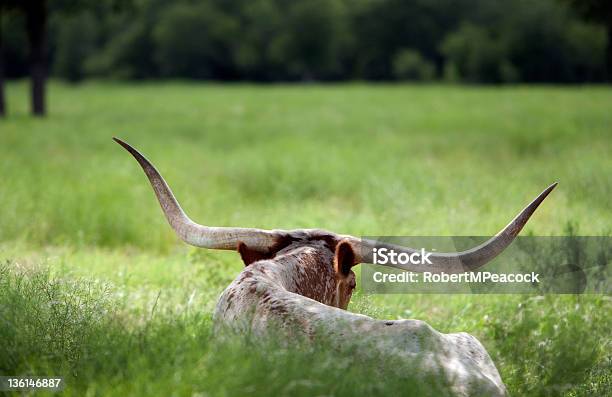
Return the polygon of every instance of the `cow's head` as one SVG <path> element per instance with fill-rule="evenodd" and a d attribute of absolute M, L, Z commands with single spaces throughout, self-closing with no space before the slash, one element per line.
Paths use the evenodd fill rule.
<path fill-rule="evenodd" d="M 346 309 L 356 284 L 355 275 L 351 268 L 359 263 L 372 263 L 372 249 L 378 247 L 386 247 L 400 253 L 404 252 L 410 254 L 417 251 L 411 248 L 380 243 L 347 235 L 342 235 L 322 230 L 305 229 L 295 230 L 266 230 L 251 228 L 221 227 L 213 227 L 201 225 L 194 222 L 184 213 L 167 184 L 152 164 L 134 148 L 117 138 L 112 138 L 131 153 L 142 167 L 150 182 L 168 221 L 180 238 L 189 244 L 200 247 L 214 249 L 235 250 L 239 252 L 246 266 L 262 260 L 270 260 L 290 262 L 292 258 L 303 264 L 304 276 L 296 291 L 301 294 L 330 305 Z M 419 265 L 410 263 L 396 266 L 405 270 L 416 272 L 449 273 L 461 273 L 475 270 L 489 262 L 505 249 L 515 238 L 539 205 L 558 184 L 554 183 L 541 193 L 501 231 L 483 244 L 465 251 L 454 253 L 429 253 L 428 257 L 430 264 Z"/>
<path fill-rule="evenodd" d="M 292 275 L 290 290 L 328 305 L 346 309 L 356 286 L 356 276 L 352 269 L 357 263 L 355 250 L 349 241 L 328 232 L 320 230 L 304 230 L 291 232 L 279 238 L 277 243 L 266 252 L 259 251 L 242 242 L 238 243 L 237 249 L 246 267 L 262 261 L 272 261 Z"/>

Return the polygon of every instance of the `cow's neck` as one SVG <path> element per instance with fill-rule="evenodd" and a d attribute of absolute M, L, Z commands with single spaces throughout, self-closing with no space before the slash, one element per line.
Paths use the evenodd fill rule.
<path fill-rule="evenodd" d="M 332 261 L 331 254 L 311 247 L 301 247 L 276 256 L 274 259 L 257 262 L 251 265 L 253 271 L 259 273 L 261 277 L 265 278 L 279 287 L 291 292 L 313 299 L 324 304 L 334 305 L 335 289 L 334 272 L 330 265 Z"/>

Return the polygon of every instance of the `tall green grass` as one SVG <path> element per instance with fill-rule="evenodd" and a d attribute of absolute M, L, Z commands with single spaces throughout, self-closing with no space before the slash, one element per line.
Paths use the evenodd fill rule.
<path fill-rule="evenodd" d="M 109 139 L 116 134 L 142 150 L 159 168 L 190 215 L 201 223 L 276 228 L 318 227 L 356 235 L 485 235 L 496 232 L 552 180 L 561 183 L 531 219 L 523 233 L 565 235 L 569 223 L 579 235 L 610 235 L 612 179 L 612 112 L 612 90 L 593 87 L 561 88 L 552 87 L 478 88 L 370 85 L 302 86 L 197 85 L 178 82 L 135 84 L 90 83 L 78 86 L 50 85 L 50 116 L 42 121 L 26 115 L 27 87 L 22 82 L 9 85 L 10 116 L 0 122 L 0 260 L 5 262 L 0 273 L 0 373 L 9 374 L 64 375 L 67 379 L 67 395 L 185 395 L 288 395 L 423 394 L 410 376 L 380 379 L 368 365 L 355 365 L 350 354 L 339 355 L 325 344 L 286 350 L 272 341 L 254 345 L 242 339 L 218 340 L 211 334 L 211 316 L 217 296 L 242 269 L 235 253 L 199 250 L 182 246 L 167 226 L 143 174 L 131 157 Z M 512 395 L 610 395 L 610 297 L 603 296 L 364 295 L 358 290 L 349 309 L 379 318 L 419 318 L 443 332 L 467 331 L 478 337 L 489 351 Z"/>
<path fill-rule="evenodd" d="M 577 223 L 582 234 L 609 233 L 612 186 L 610 90 L 601 88 L 474 88 L 390 86 L 230 86 L 179 84 L 153 84 L 133 85 L 93 83 L 75 87 L 52 84 L 50 91 L 50 116 L 42 121 L 25 115 L 26 87 L 20 84 L 9 86 L 10 117 L 0 122 L 0 172 L 3 178 L 0 200 L 0 240 L 24 238 L 36 244 L 91 244 L 115 247 L 129 245 L 166 252 L 176 243 L 136 162 L 109 138 L 117 134 L 143 151 L 160 169 L 193 219 L 210 224 L 278 228 L 321 227 L 357 235 L 485 235 L 496 232 L 528 201 L 555 180 L 560 186 L 527 226 L 527 232 L 544 235 L 561 233 L 568 220 Z"/>
<path fill-rule="evenodd" d="M 0 269 L 0 373 L 14 375 L 37 375 L 64 376 L 66 395 L 189 395 L 195 393 L 210 395 L 353 395 L 357 394 L 435 396 L 445 395 L 440 379 L 420 376 L 410 371 L 402 372 L 400 367 L 373 352 L 338 347 L 322 338 L 312 345 L 294 341 L 287 343 L 278 338 L 253 340 L 232 335 L 213 335 L 210 311 L 200 310 L 189 303 L 181 305 L 179 294 L 164 289 L 145 300 L 140 290 L 80 277 L 55 275 L 49 270 L 20 269 L 15 263 L 5 263 Z M 511 392 L 517 395 L 606 395 L 611 391 L 610 372 L 610 300 L 606 297 L 553 297 L 487 296 L 482 304 L 467 297 L 430 296 L 427 304 L 434 307 L 452 306 L 444 311 L 455 320 L 433 325 L 444 331 L 456 329 L 473 329 L 487 347 Z M 381 362 L 389 365 L 381 379 Z M 357 304 L 364 304 L 364 296 L 358 296 Z M 419 298 L 411 297 L 407 300 L 417 304 Z"/>
<path fill-rule="evenodd" d="M 320 340 L 315 344 L 306 344 L 296 340 L 289 344 L 279 338 L 251 339 L 211 332 L 210 315 L 199 312 L 177 311 L 158 313 L 156 303 L 152 309 L 135 318 L 124 316 L 125 307 L 111 296 L 116 293 L 113 288 L 86 280 L 69 280 L 53 277 L 46 271 L 27 274 L 10 272 L 8 264 L 0 268 L 0 336 L 4 342 L 0 348 L 0 372 L 15 374 L 43 374 L 64 377 L 65 395 L 229 395 L 341 395 L 404 394 L 408 391 L 419 395 L 434 396 L 446 395 L 439 379 L 418 377 L 413 372 L 389 377 L 383 382 L 378 382 L 380 363 L 392 364 L 384 358 L 347 348 L 340 349 L 328 341 Z"/>

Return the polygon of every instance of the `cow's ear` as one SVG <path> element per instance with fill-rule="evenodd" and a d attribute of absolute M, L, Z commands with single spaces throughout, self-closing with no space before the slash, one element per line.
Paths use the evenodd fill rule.
<path fill-rule="evenodd" d="M 255 262 L 266 259 L 270 259 L 271 256 L 267 254 L 248 248 L 245 243 L 239 242 L 237 247 L 237 251 L 238 251 L 245 266 L 247 266 Z"/>
<path fill-rule="evenodd" d="M 346 240 L 341 240 L 337 245 L 335 249 L 334 262 L 334 269 L 337 274 L 344 277 L 348 276 L 352 267 L 356 265 L 356 258 L 355 253 L 351 244 Z"/>

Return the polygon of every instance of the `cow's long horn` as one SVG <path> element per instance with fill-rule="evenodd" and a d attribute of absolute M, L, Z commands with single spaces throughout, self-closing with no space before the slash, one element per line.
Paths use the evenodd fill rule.
<path fill-rule="evenodd" d="M 438 253 L 432 252 L 428 258 L 431 264 L 424 264 L 388 265 L 415 272 L 450 273 L 461 273 L 478 269 L 493 259 L 505 249 L 514 239 L 522 229 L 530 217 L 541 203 L 558 184 L 553 183 L 539 195 L 512 220 L 504 229 L 484 243 L 471 249 L 456 253 Z M 398 254 L 402 252 L 409 254 L 422 251 L 415 249 L 352 237 L 351 242 L 356 248 L 359 263 L 372 263 L 373 248 L 385 248 L 395 250 Z"/>
<path fill-rule="evenodd" d="M 192 221 L 185 213 L 180 206 L 166 182 L 153 165 L 140 153 L 126 142 L 114 137 L 113 139 L 131 153 L 141 166 L 149 180 L 157 197 L 163 211 L 168 221 L 179 237 L 187 243 L 199 247 L 217 249 L 236 250 L 238 242 L 242 242 L 252 249 L 267 252 L 277 242 L 281 235 L 281 231 L 272 231 L 249 228 L 215 227 L 203 226 Z"/>

